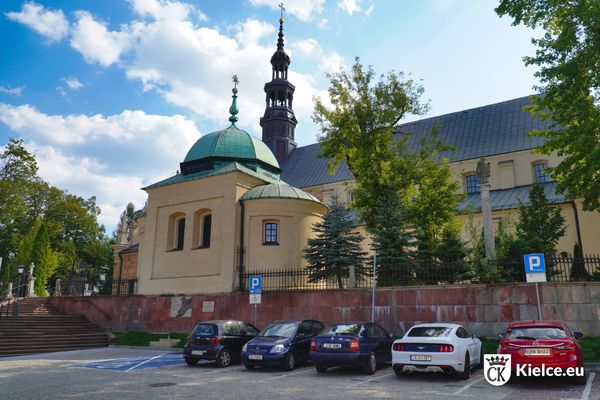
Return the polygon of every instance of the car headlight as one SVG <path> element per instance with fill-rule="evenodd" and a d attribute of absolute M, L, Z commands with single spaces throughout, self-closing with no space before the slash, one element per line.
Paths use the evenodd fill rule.
<path fill-rule="evenodd" d="M 244 352 L 248 351 L 247 350 L 247 344 L 248 343 L 244 344 L 241 351 Z"/>
<path fill-rule="evenodd" d="M 278 353 L 286 351 L 284 345 L 280 344 L 278 344 L 271 348 L 270 353 Z"/>

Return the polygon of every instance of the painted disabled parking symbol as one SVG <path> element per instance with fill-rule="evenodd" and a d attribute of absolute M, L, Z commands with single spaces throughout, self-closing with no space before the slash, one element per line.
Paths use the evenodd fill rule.
<path fill-rule="evenodd" d="M 126 358 L 87 363 L 69 365 L 69 367 L 76 368 L 83 368 L 109 370 L 123 372 L 127 372 L 146 369 L 159 368 L 181 364 L 183 363 L 183 355 L 181 354 L 168 353 L 155 356 L 131 358 Z"/>

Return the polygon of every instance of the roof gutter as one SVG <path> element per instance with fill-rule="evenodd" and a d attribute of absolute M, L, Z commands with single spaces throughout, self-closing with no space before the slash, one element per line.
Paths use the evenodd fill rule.
<path fill-rule="evenodd" d="M 239 254 L 239 289 L 241 292 L 244 288 L 244 231 L 245 209 L 243 201 L 240 201 L 240 205 L 241 209 L 240 213 L 241 219 L 240 223 Z"/>

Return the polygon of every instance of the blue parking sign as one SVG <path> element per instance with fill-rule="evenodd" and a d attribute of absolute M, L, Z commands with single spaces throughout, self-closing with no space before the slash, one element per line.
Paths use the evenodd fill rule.
<path fill-rule="evenodd" d="M 529 274 L 546 273 L 545 266 L 545 261 L 543 253 L 536 253 L 524 255 L 525 273 Z"/>
<path fill-rule="evenodd" d="M 250 294 L 261 294 L 262 288 L 262 276 L 260 275 L 252 275 L 254 276 L 250 276 L 250 284 L 249 291 L 250 289 Z"/>

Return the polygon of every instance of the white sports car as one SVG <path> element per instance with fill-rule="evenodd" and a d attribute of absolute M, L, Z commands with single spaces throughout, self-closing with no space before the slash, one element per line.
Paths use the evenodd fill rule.
<path fill-rule="evenodd" d="M 468 331 L 460 325 L 444 323 L 428 323 L 415 325 L 400 339 L 394 341 L 392 349 L 392 365 L 397 376 L 401 376 L 403 372 L 416 371 L 456 373 L 462 379 L 468 379 L 472 368 L 483 366 L 482 342 L 474 335 L 470 335 Z"/>

